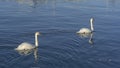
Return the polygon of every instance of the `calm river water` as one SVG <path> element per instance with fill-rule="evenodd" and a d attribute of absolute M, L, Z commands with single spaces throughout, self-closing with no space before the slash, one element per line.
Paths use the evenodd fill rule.
<path fill-rule="evenodd" d="M 120 0 L 0 0 L 0 68 L 120 68 L 120 36 L 119 38 L 120 33 L 119 28 L 120 30 Z M 34 33 L 38 31 L 42 34 L 39 37 L 39 47 L 33 51 L 25 52 L 26 53 L 22 52 L 23 53 L 14 50 L 17 46 L 23 42 L 28 42 L 32 44 L 34 44 Z M 79 29 L 83 27 L 88 27 L 88 29 L 90 25 L 89 23 L 89 19 L 93 17 L 94 19 L 94 24 L 95 32 L 88 36 L 87 37 L 78 35 L 76 33 Z"/>

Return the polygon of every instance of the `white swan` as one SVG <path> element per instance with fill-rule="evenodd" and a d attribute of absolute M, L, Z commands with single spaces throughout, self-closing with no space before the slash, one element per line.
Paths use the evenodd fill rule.
<path fill-rule="evenodd" d="M 75 33 L 82 34 L 88 34 L 93 32 L 94 31 L 93 22 L 93 18 L 91 18 L 90 21 L 90 29 L 86 28 L 82 28 L 77 32 Z"/>
<path fill-rule="evenodd" d="M 14 49 L 16 50 L 30 50 L 35 48 L 38 47 L 38 35 L 40 35 L 39 31 L 38 33 L 37 31 L 35 34 L 35 45 L 33 45 L 29 43 L 25 42 L 20 44 L 17 48 Z"/>

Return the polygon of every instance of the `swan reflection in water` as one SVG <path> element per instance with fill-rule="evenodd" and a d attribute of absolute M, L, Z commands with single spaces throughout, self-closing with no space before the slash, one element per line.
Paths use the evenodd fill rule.
<path fill-rule="evenodd" d="M 35 62 L 37 62 L 38 58 L 38 48 L 34 48 L 34 49 L 22 50 L 16 50 L 19 54 L 25 56 L 29 55 L 33 53 L 34 54 Z"/>
<path fill-rule="evenodd" d="M 89 38 L 88 42 L 91 44 L 94 44 L 93 37 L 93 33 L 88 33 L 84 34 L 86 33 L 80 33 L 82 34 L 77 34 L 82 38 Z"/>

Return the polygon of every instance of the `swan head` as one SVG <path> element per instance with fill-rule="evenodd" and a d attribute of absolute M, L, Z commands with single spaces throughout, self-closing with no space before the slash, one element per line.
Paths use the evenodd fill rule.
<path fill-rule="evenodd" d="M 36 36 L 40 35 L 40 32 L 36 32 L 35 34 Z"/>

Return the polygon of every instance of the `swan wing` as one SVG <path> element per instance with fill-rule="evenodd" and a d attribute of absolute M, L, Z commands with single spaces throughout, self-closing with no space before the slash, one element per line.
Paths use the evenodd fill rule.
<path fill-rule="evenodd" d="M 35 47 L 31 44 L 26 42 L 22 43 L 14 50 L 26 50 L 33 49 Z"/>
<path fill-rule="evenodd" d="M 81 29 L 76 33 L 91 33 L 91 30 L 87 28 L 83 28 Z"/>

